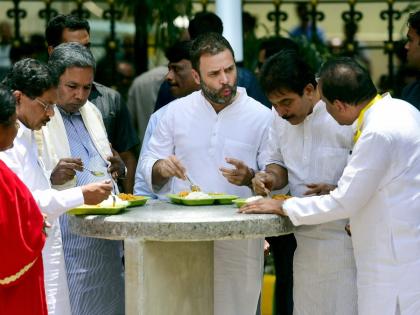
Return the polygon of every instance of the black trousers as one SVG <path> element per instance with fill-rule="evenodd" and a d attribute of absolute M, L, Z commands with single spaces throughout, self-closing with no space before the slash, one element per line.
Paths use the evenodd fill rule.
<path fill-rule="evenodd" d="M 296 247 L 296 240 L 293 234 L 278 236 L 265 239 L 270 243 L 270 251 L 274 258 L 276 280 L 275 287 L 275 312 L 272 314 L 279 315 L 292 315 L 293 311 L 293 258 Z"/>

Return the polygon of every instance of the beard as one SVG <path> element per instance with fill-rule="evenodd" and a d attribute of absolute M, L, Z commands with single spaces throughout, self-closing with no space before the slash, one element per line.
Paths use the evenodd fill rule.
<path fill-rule="evenodd" d="M 204 96 L 209 102 L 214 103 L 220 105 L 227 105 L 231 104 L 236 95 L 237 91 L 237 80 L 232 86 L 228 84 L 223 85 L 219 90 L 218 88 L 218 90 L 210 88 L 209 86 L 205 84 L 203 80 L 200 81 L 200 86 L 202 90 L 202 92 Z M 228 90 L 231 92 L 227 95 L 224 95 L 224 90 Z"/>

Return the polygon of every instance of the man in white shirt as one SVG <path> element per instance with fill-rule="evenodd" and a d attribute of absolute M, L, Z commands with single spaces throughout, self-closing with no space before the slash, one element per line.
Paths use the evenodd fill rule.
<path fill-rule="evenodd" d="M 201 90 L 176 100 L 169 104 L 164 115 L 160 119 L 149 143 L 149 151 L 141 158 L 141 171 L 150 188 L 156 193 L 177 193 L 184 190 L 189 190 L 189 185 L 185 178 L 187 174 L 205 192 L 222 192 L 247 197 L 251 195 L 250 185 L 253 174 L 251 168 L 258 169 L 265 165 L 267 148 L 268 130 L 271 120 L 270 111 L 260 103 L 247 96 L 245 89 L 237 88 L 237 74 L 233 51 L 229 43 L 220 34 L 208 33 L 200 36 L 193 42 L 191 59 L 194 79 L 201 86 Z M 242 240 L 240 241 L 215 241 L 214 246 L 214 314 L 221 315 L 255 315 L 260 291 L 263 260 L 263 240 Z"/>
<path fill-rule="evenodd" d="M 338 58 L 326 62 L 320 70 L 319 88 L 328 111 L 339 124 L 352 126 L 354 130 L 354 148 L 336 188 L 327 195 L 302 198 L 292 198 L 285 201 L 263 201 L 250 204 L 240 209 L 243 213 L 275 213 L 281 215 L 288 215 L 295 225 L 309 225 L 349 218 L 351 227 L 357 271 L 358 301 L 358 315 L 380 314 L 384 315 L 407 314 L 419 314 L 420 305 L 420 196 L 418 192 L 420 188 L 420 113 L 410 104 L 387 95 L 379 96 L 367 71 L 349 58 Z"/>
<path fill-rule="evenodd" d="M 302 197 L 308 195 L 327 193 L 334 188 L 344 169 L 352 144 L 352 131 L 350 127 L 342 127 L 327 113 L 325 103 L 320 99 L 314 73 L 310 66 L 301 58 L 296 50 L 283 50 L 267 60 L 261 72 L 261 84 L 273 106 L 274 121 L 270 131 L 270 145 L 271 155 L 264 173 L 258 173 L 253 180 L 254 190 L 260 194 L 264 194 L 265 189 L 274 190 L 281 189 L 288 184 L 292 196 Z M 295 232 L 297 246 L 293 261 L 293 295 L 295 315 L 310 314 L 352 315 L 357 313 L 356 282 L 356 271 L 351 240 L 345 231 L 346 219 L 318 225 L 298 227 Z"/>
<path fill-rule="evenodd" d="M 69 209 L 84 204 L 97 204 L 107 198 L 111 192 L 112 187 L 111 183 L 95 183 L 59 191 L 51 188 L 48 174 L 38 156 L 38 150 L 33 130 L 39 130 L 42 126 L 47 124 L 54 113 L 54 108 L 57 97 L 56 82 L 47 66 L 34 59 L 24 59 L 16 63 L 1 84 L 12 90 L 17 102 L 17 113 L 19 129 L 12 148 L 0 153 L 0 157 L 19 177 L 28 187 L 31 191 L 42 212 L 46 214 L 52 225 L 43 250 L 43 254 L 46 294 L 49 314 L 66 315 L 71 315 L 65 269 L 60 228 L 58 217 Z"/>

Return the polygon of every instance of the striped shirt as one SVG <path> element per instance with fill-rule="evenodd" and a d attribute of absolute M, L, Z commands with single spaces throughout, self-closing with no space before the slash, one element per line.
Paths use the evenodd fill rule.
<path fill-rule="evenodd" d="M 70 297 L 70 302 L 73 315 L 115 315 L 124 314 L 124 274 L 122 260 L 122 243 L 118 241 L 105 240 L 80 236 L 72 233 L 68 227 L 68 215 L 62 215 L 60 221 Z M 72 158 L 81 158 L 85 167 L 92 170 L 104 172 L 105 177 L 96 177 L 85 171 L 77 173 L 77 186 L 99 181 L 109 178 L 107 171 L 107 162 L 99 155 L 85 126 L 80 113 L 67 114 L 60 108 L 68 139 Z"/>

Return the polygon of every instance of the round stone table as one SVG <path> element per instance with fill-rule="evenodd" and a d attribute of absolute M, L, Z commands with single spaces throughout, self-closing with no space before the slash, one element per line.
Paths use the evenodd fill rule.
<path fill-rule="evenodd" d="M 145 206 L 130 208 L 118 215 L 104 216 L 100 215 L 70 216 L 70 227 L 75 233 L 86 236 L 124 241 L 125 263 L 125 285 L 126 315 L 159 315 L 164 314 L 203 315 L 213 315 L 213 240 L 254 239 L 292 233 L 294 228 L 289 219 L 272 215 L 253 215 L 237 213 L 237 208 L 233 205 L 205 206 L 189 206 L 177 205 L 161 201 L 149 201 Z"/>

